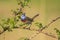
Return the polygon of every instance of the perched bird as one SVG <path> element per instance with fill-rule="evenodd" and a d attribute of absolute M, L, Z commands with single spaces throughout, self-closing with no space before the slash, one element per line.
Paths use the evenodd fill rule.
<path fill-rule="evenodd" d="M 37 14 L 31 18 L 26 16 L 24 12 L 21 16 L 21 21 L 27 24 L 32 24 L 32 23 L 37 16 L 39 16 L 39 14 Z"/>

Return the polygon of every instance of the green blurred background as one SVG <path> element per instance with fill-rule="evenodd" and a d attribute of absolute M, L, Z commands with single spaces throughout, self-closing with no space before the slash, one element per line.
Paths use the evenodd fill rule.
<path fill-rule="evenodd" d="M 60 0 L 31 0 L 31 2 L 29 6 L 30 6 L 30 8 L 26 7 L 24 10 L 24 12 L 25 12 L 27 16 L 32 17 L 37 14 L 39 13 L 41 15 L 38 17 L 33 21 L 38 22 L 44 23 L 42 24 L 45 25 L 49 23 L 50 22 L 52 22 L 50 21 L 60 16 Z M 12 9 L 15 10 L 20 7 L 17 5 L 17 0 L 0 0 L 0 22 L 2 18 L 6 18 L 5 19 L 9 17 L 13 17 L 13 12 L 11 12 Z M 43 31 L 48 33 L 52 32 L 53 34 L 54 35 L 55 35 L 55 31 L 53 30 L 55 27 L 59 29 L 60 29 L 60 20 L 57 21 L 53 23 L 53 24 L 48 27 L 49 28 Z M 44 39 L 49 40 L 51 40 L 51 37 L 50 39 L 48 38 L 43 39 L 45 38 L 42 39 L 46 40 Z"/>

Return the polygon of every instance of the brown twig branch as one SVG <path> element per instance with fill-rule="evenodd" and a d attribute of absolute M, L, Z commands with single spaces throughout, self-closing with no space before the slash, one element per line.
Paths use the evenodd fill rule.
<path fill-rule="evenodd" d="M 39 34 L 45 29 L 49 27 L 47 26 L 49 26 L 53 23 L 59 19 L 60 19 L 60 17 L 57 17 L 57 18 L 53 20 L 48 24 L 44 26 L 41 30 L 40 29 L 38 34 L 37 32 L 35 36 L 34 34 L 34 36 L 29 39 L 31 39 L 35 37 Z M 49 35 L 49 36 L 53 37 L 50 35 Z M 46 35 L 48 35 L 47 33 Z"/>
<path fill-rule="evenodd" d="M 47 33 L 41 32 L 42 33 L 53 38 L 56 38 L 57 40 L 56 36 L 52 35 Z"/>

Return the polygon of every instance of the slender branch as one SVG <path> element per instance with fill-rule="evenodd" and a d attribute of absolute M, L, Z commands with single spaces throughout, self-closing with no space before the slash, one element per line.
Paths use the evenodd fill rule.
<path fill-rule="evenodd" d="M 34 34 L 34 36 L 29 39 L 31 39 L 35 37 L 40 34 L 44 29 L 48 28 L 48 26 L 49 26 L 53 23 L 59 19 L 60 19 L 60 17 L 57 17 L 57 18 L 53 20 L 48 24 L 44 26 L 41 30 L 37 30 L 40 32 L 37 34 L 37 32 L 35 36 Z M 51 35 L 50 34 L 50 36 L 51 36 Z"/>
<path fill-rule="evenodd" d="M 41 30 L 42 31 L 49 26 L 56 21 L 60 19 L 60 17 L 57 17 L 57 18 L 53 20 L 48 24 L 44 26 Z"/>
<path fill-rule="evenodd" d="M 53 38 L 56 38 L 57 40 L 56 36 L 52 35 L 47 33 L 41 32 L 42 33 Z"/>

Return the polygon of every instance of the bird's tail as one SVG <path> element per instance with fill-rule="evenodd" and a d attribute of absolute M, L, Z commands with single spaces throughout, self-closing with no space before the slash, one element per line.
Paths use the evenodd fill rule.
<path fill-rule="evenodd" d="M 38 16 L 40 15 L 38 14 L 37 14 L 33 17 L 32 18 L 33 20 Z"/>

